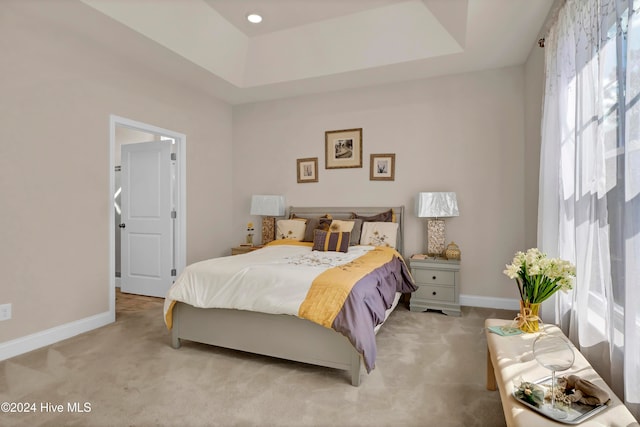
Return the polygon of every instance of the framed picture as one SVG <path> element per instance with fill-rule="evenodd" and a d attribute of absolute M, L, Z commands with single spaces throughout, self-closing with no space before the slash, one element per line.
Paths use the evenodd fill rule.
<path fill-rule="evenodd" d="M 314 158 L 309 158 L 297 159 L 297 183 L 303 183 L 318 182 L 318 157 Z"/>
<path fill-rule="evenodd" d="M 325 169 L 348 168 L 362 168 L 362 128 L 345 130 L 329 131 L 325 131 Z"/>
<path fill-rule="evenodd" d="M 371 154 L 370 159 L 370 180 L 380 180 L 393 181 L 395 177 L 395 154 Z"/>

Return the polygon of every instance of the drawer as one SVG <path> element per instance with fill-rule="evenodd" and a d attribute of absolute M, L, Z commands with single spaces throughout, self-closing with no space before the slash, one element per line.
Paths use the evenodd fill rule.
<path fill-rule="evenodd" d="M 455 287 L 432 285 L 424 285 L 420 284 L 418 290 L 414 292 L 415 297 L 422 299 L 427 299 L 432 300 L 452 302 L 455 303 Z"/>
<path fill-rule="evenodd" d="M 454 285 L 455 281 L 455 273 L 450 271 L 446 271 L 425 269 L 419 269 L 417 268 L 412 270 L 412 274 L 415 280 L 419 284 L 431 284 L 450 285 Z"/>

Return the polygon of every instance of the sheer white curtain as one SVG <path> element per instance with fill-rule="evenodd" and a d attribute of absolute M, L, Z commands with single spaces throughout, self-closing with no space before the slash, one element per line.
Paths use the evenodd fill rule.
<path fill-rule="evenodd" d="M 638 419 L 640 416 L 640 0 L 567 0 L 550 29 L 545 42 L 546 82 L 543 114 L 539 210 L 538 245 L 543 252 L 575 262 L 577 270 L 576 284 L 571 294 L 557 294 L 556 321 Z"/>

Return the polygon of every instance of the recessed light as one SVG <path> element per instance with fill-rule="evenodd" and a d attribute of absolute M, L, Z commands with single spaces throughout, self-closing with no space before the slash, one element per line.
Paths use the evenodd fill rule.
<path fill-rule="evenodd" d="M 247 20 L 252 23 L 256 24 L 261 22 L 262 20 L 263 19 L 261 15 L 252 13 L 252 14 L 247 15 Z"/>

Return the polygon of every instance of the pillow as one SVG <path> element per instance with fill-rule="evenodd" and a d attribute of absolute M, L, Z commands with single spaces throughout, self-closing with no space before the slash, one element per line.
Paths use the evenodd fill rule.
<path fill-rule="evenodd" d="M 350 246 L 357 245 L 359 244 L 360 240 L 362 225 L 362 219 L 344 220 L 338 220 L 334 219 L 331 223 L 329 230 L 333 232 L 335 231 L 346 232 L 350 232 Z"/>
<path fill-rule="evenodd" d="M 392 209 L 372 216 L 363 216 L 356 213 L 352 213 L 352 219 L 360 219 L 364 222 L 395 222 L 395 215 Z"/>
<path fill-rule="evenodd" d="M 354 219 L 354 225 L 352 231 L 351 229 L 351 234 L 350 245 L 356 245 L 360 244 L 361 234 L 363 222 L 362 219 Z"/>
<path fill-rule="evenodd" d="M 340 232 L 351 232 L 355 224 L 355 221 L 351 220 L 332 220 L 329 230 L 333 232 L 337 231 Z"/>
<path fill-rule="evenodd" d="M 278 220 L 276 228 L 276 240 L 289 239 L 293 240 L 302 241 L 304 237 L 305 233 L 306 226 L 306 222 L 298 219 L 293 219 L 289 220 Z"/>
<path fill-rule="evenodd" d="M 295 214 L 292 214 L 291 218 L 298 220 L 306 220 L 306 229 L 302 241 L 307 242 L 314 242 L 314 232 L 316 229 L 325 230 L 329 230 L 329 227 L 332 221 L 330 215 L 325 215 L 321 217 L 314 217 L 306 218 L 300 217 Z"/>
<path fill-rule="evenodd" d="M 350 232 L 336 232 L 320 230 L 315 230 L 314 235 L 313 247 L 312 250 L 314 250 L 326 252 L 326 251 L 347 252 L 349 246 L 350 236 Z"/>
<path fill-rule="evenodd" d="M 384 246 L 395 248 L 396 246 L 398 224 L 393 222 L 363 222 L 362 231 L 360 242 L 361 245 Z"/>

